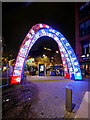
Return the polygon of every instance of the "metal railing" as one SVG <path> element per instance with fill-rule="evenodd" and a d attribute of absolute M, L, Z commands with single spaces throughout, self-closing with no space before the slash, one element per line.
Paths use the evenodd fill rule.
<path fill-rule="evenodd" d="M 10 64 L 2 63 L 0 63 L 0 88 L 3 87 L 8 86 L 10 83 L 10 77 L 12 70 L 10 67 L 13 67 L 8 65 Z"/>

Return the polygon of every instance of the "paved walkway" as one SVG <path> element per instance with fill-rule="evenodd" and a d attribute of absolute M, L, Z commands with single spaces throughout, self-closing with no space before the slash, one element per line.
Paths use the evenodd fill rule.
<path fill-rule="evenodd" d="M 61 80 L 59 81 L 64 80 L 65 81 L 66 79 L 66 81 L 71 79 L 67 79 L 63 77 L 59 76 L 29 76 L 29 75 L 26 77 L 27 81 L 50 81 L 48 80 L 52 81 L 56 81 Z"/>
<path fill-rule="evenodd" d="M 75 81 L 61 77 L 47 77 L 49 76 L 45 77 L 41 76 L 40 77 L 36 76 L 28 76 L 25 84 L 17 85 L 13 86 L 15 87 L 8 90 L 3 91 L 3 118 L 64 118 L 74 118 L 79 108 L 86 91 L 88 91 L 88 82 L 87 80 L 79 81 Z M 72 97 L 73 109 L 71 113 L 66 111 L 65 108 L 65 87 L 67 86 L 70 85 L 72 89 Z"/>
<path fill-rule="evenodd" d="M 89 118 L 90 120 L 89 111 L 89 107 L 90 103 L 89 98 L 90 92 L 86 91 L 85 95 L 84 96 L 80 106 L 75 117 L 76 118 L 82 118 L 80 117 L 85 118 Z"/>

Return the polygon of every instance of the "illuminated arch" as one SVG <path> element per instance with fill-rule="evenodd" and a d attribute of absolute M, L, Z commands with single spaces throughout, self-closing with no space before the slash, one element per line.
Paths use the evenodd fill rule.
<path fill-rule="evenodd" d="M 13 71 L 11 78 L 11 84 L 20 83 L 22 78 L 23 78 L 24 69 L 25 65 L 25 62 L 29 53 L 30 50 L 34 44 L 38 39 L 39 38 L 45 36 L 51 37 L 52 38 L 57 42 L 61 56 L 63 66 L 64 70 L 64 74 L 65 78 L 70 78 L 76 80 L 82 80 L 82 77 L 80 67 L 76 56 L 71 46 L 68 42 L 66 38 L 58 31 L 45 24 L 40 23 L 35 25 L 30 29 L 30 30 L 23 41 L 18 54 L 16 60 Z"/>

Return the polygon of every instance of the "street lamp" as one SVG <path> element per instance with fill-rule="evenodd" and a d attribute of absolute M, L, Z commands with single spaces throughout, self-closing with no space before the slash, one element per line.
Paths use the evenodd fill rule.
<path fill-rule="evenodd" d="M 43 54 L 43 57 L 45 57 L 45 54 Z"/>

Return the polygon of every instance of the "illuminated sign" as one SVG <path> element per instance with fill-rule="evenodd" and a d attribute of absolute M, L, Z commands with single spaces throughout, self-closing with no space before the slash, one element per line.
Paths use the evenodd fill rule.
<path fill-rule="evenodd" d="M 43 71 L 44 71 L 44 66 L 42 66 L 44 65 L 40 66 L 40 72 Z"/>
<path fill-rule="evenodd" d="M 45 65 L 43 64 L 38 64 L 38 75 L 41 76 L 45 76 Z"/>

